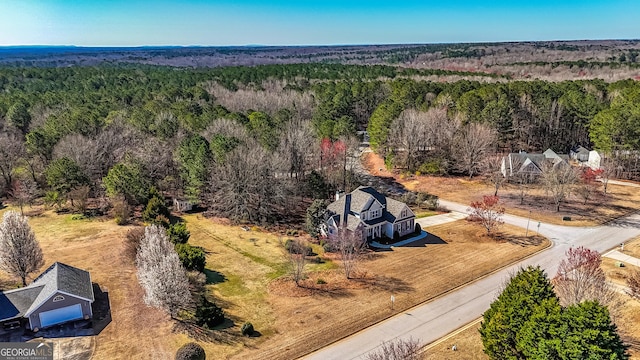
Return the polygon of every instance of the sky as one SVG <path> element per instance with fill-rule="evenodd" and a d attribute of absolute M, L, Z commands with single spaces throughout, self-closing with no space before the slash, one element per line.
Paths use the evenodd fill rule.
<path fill-rule="evenodd" d="M 137 46 L 150 45 L 307 45 L 437 43 L 593 39 L 634 39 L 640 37 L 640 0 L 501 0 L 489 1 L 453 0 L 342 0 L 283 0 L 265 1 L 243 0 L 191 0 L 175 1 L 105 0 L 101 1 L 81 0 L 0 0 L 0 46 L 15 45 Z"/>

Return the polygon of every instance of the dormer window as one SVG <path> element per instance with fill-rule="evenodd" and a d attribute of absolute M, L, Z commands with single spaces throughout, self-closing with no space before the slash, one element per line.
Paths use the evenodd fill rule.
<path fill-rule="evenodd" d="M 53 298 L 53 302 L 57 302 L 62 301 L 65 299 L 64 296 L 60 295 L 58 295 Z"/>

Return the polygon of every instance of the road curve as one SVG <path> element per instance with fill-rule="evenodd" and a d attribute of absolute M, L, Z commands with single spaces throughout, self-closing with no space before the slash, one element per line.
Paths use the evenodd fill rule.
<path fill-rule="evenodd" d="M 634 237 L 640 236 L 640 215 L 636 214 L 621 218 L 606 225 L 594 227 L 572 227 L 540 223 L 506 213 L 503 219 L 506 223 L 525 228 L 529 222 L 529 231 L 538 231 L 552 241 L 552 245 L 539 253 L 520 262 L 459 288 L 431 301 L 415 307 L 352 335 L 304 357 L 309 360 L 335 360 L 362 359 L 370 352 L 376 350 L 382 342 L 397 339 L 418 339 L 425 345 L 431 343 L 482 316 L 497 295 L 504 281 L 521 267 L 531 265 L 540 265 L 550 277 L 555 273 L 558 265 L 567 250 L 573 246 L 584 246 L 602 253 Z M 468 206 L 447 201 L 441 199 L 440 204 L 448 209 L 466 213 Z"/>

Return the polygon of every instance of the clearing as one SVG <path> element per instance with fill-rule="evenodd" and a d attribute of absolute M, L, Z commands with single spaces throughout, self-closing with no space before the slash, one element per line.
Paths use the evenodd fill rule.
<path fill-rule="evenodd" d="M 534 220 L 553 224 L 575 226 L 595 226 L 611 220 L 640 210 L 640 192 L 637 187 L 609 184 L 606 195 L 602 193 L 602 187 L 592 194 L 592 198 L 585 204 L 583 199 L 572 194 L 567 201 L 561 205 L 561 211 L 556 213 L 554 205 L 540 185 L 533 184 L 521 204 L 519 189 L 514 185 L 505 183 L 499 190 L 498 194 L 507 213 L 524 217 L 530 216 Z M 365 168 L 373 175 L 385 178 L 389 181 L 394 181 L 403 186 L 408 190 L 426 192 L 438 196 L 443 199 L 465 204 L 478 200 L 484 195 L 493 195 L 494 190 L 493 186 L 479 177 L 470 180 L 466 177 L 448 177 L 404 175 L 386 170 L 383 159 L 373 152 L 368 152 L 363 155 L 362 161 Z M 562 221 L 565 216 L 571 217 L 571 221 Z"/>
<path fill-rule="evenodd" d="M 541 250 L 550 244 L 545 238 L 531 236 L 525 239 L 523 229 L 504 226 L 498 239 L 488 238 L 481 226 L 462 220 L 425 229 L 432 234 L 427 240 L 390 251 L 373 252 L 359 265 L 359 279 L 347 281 L 333 254 L 324 254 L 320 246 L 312 245 L 317 256 L 310 257 L 309 277 L 300 288 L 286 278 L 286 266 L 280 242 L 288 238 L 265 232 L 257 228 L 245 231 L 220 219 L 208 219 L 196 214 L 183 216 L 191 233 L 190 244 L 203 247 L 207 253 L 207 288 L 217 304 L 222 306 L 229 320 L 214 332 L 215 339 L 197 339 L 209 354 L 216 354 L 216 358 L 253 358 L 290 359 L 305 354 L 477 278 Z M 176 329 L 168 316 L 144 304 L 133 261 L 124 256 L 124 238 L 131 226 L 117 226 L 113 220 L 100 218 L 75 220 L 72 214 L 59 214 L 34 208 L 29 211 L 29 221 L 44 252 L 47 266 L 54 261 L 59 261 L 91 271 L 92 279 L 109 293 L 113 321 L 97 336 L 88 338 L 56 339 L 57 344 L 70 352 L 91 352 L 94 359 L 122 359 L 126 358 L 171 359 L 180 345 L 194 340 Z M 251 321 L 262 336 L 251 338 L 240 337 L 239 327 L 246 321 Z M 395 296 L 395 308 L 390 309 L 390 294 Z"/>

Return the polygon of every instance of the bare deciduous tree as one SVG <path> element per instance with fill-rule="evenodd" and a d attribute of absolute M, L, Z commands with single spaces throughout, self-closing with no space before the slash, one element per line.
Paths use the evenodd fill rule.
<path fill-rule="evenodd" d="M 31 205 L 35 199 L 38 195 L 38 191 L 37 184 L 30 178 L 15 180 L 11 190 L 11 195 L 18 204 L 20 208 L 21 215 L 24 215 L 23 208 L 25 204 Z"/>
<path fill-rule="evenodd" d="M 392 124 L 389 137 L 392 145 L 398 153 L 404 154 L 404 165 L 409 171 L 413 171 L 418 167 L 419 155 L 425 151 L 429 145 L 429 117 L 433 115 L 427 112 L 420 112 L 413 109 L 409 109 L 402 112 L 401 114 Z"/>
<path fill-rule="evenodd" d="M 626 280 L 626 281 L 628 288 L 628 294 L 632 297 L 640 300 L 640 270 L 636 269 L 636 270 L 632 271 L 630 275 L 629 274 Z"/>
<path fill-rule="evenodd" d="M 619 166 L 614 156 L 608 155 L 603 155 L 600 164 L 600 168 L 602 171 L 600 175 L 600 178 L 603 184 L 603 193 L 606 194 L 608 189 L 609 180 L 617 177 L 620 171 Z"/>
<path fill-rule="evenodd" d="M 496 229 L 504 223 L 502 219 L 505 211 L 504 207 L 500 204 L 498 196 L 490 196 L 484 195 L 482 201 L 476 201 L 471 204 L 468 210 L 470 214 L 469 217 L 470 220 L 479 222 L 487 231 L 487 234 L 490 235 L 492 230 Z"/>
<path fill-rule="evenodd" d="M 407 340 L 399 338 L 389 342 L 383 342 L 377 350 L 366 355 L 366 360 L 420 360 L 424 358 L 421 352 L 422 346 L 419 341 L 412 338 L 406 339 Z"/>
<path fill-rule="evenodd" d="M 554 166 L 548 163 L 543 166 L 541 180 L 543 186 L 546 192 L 550 195 L 554 202 L 557 212 L 559 212 L 561 204 L 564 202 L 571 193 L 578 177 L 573 169 L 568 165 L 558 165 Z"/>
<path fill-rule="evenodd" d="M 566 258 L 562 260 L 558 268 L 557 273 L 553 280 L 555 290 L 564 306 L 568 306 L 582 302 L 586 300 L 596 300 L 602 304 L 606 305 L 611 302 L 615 294 L 611 287 L 608 283 L 604 272 L 601 268 L 601 257 L 598 252 L 582 247 L 570 248 L 566 253 Z"/>
<path fill-rule="evenodd" d="M 286 126 L 281 136 L 279 149 L 281 153 L 290 177 L 298 179 L 304 178 L 304 173 L 307 168 L 308 160 L 309 156 L 312 152 L 314 141 L 313 132 L 308 121 L 294 121 L 289 122 Z"/>
<path fill-rule="evenodd" d="M 358 229 L 354 230 L 350 230 L 345 226 L 338 228 L 337 232 L 329 237 L 332 248 L 337 250 L 340 254 L 342 264 L 345 275 L 347 279 L 351 279 L 357 267 L 358 262 L 360 261 L 366 250 L 366 242 L 363 236 L 362 230 Z"/>
<path fill-rule="evenodd" d="M 0 268 L 13 275 L 21 278 L 23 286 L 26 286 L 26 277 L 31 273 L 36 271 L 44 265 L 44 260 L 42 251 L 28 223 L 27 218 L 13 211 L 9 211 L 4 214 L 2 223 L 0 225 Z"/>
<path fill-rule="evenodd" d="M 174 319 L 178 311 L 187 307 L 191 302 L 187 273 L 182 265 L 173 245 L 169 240 L 163 227 L 156 225 L 151 225 L 145 229 L 145 234 L 140 243 L 136 259 L 138 280 L 145 291 L 144 301 L 148 305 L 163 309 Z"/>
<path fill-rule="evenodd" d="M 286 181 L 275 176 L 282 168 L 280 160 L 263 148 L 259 146 L 244 145 L 237 148 L 230 153 L 225 163 L 214 167 L 211 174 L 208 200 L 211 211 L 236 221 L 264 222 L 273 220 L 282 215 L 284 211 L 285 189 Z"/>
<path fill-rule="evenodd" d="M 297 286 L 300 286 L 300 281 L 304 279 L 305 275 L 305 267 L 306 263 L 307 247 L 306 243 L 299 239 L 296 239 L 288 241 L 288 245 L 284 245 L 287 243 L 282 243 L 282 247 L 288 264 L 290 273 Z"/>
<path fill-rule="evenodd" d="M 502 185 L 506 182 L 507 178 L 503 175 L 501 167 L 502 163 L 503 156 L 499 155 L 490 155 L 485 157 L 481 163 L 482 172 L 486 176 L 488 181 L 493 185 L 494 189 L 494 196 L 498 196 L 498 191 Z"/>
<path fill-rule="evenodd" d="M 477 123 L 468 123 L 459 133 L 455 141 L 455 158 L 454 165 L 456 169 L 469 175 L 469 179 L 482 170 L 482 160 L 486 157 L 487 153 L 496 139 L 496 134 L 494 130 L 485 125 Z"/>

